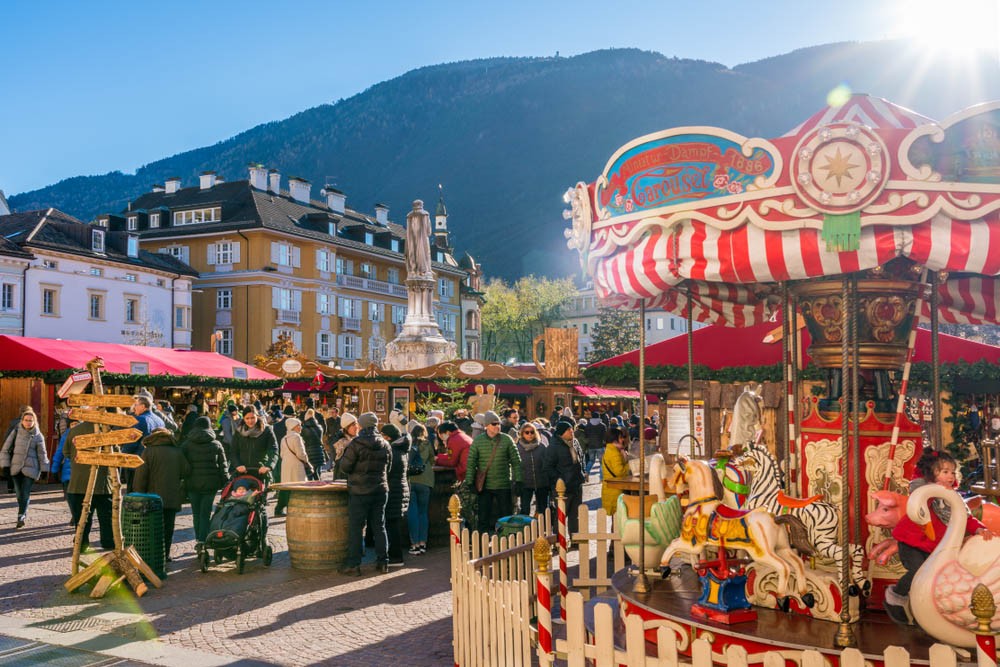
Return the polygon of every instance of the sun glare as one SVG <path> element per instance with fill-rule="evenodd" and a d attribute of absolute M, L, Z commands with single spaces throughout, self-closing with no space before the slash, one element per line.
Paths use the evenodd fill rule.
<path fill-rule="evenodd" d="M 948 2 L 941 0 L 904 0 L 897 3 L 894 31 L 898 36 L 913 39 L 930 52 L 947 53 L 958 55 L 987 51 L 1000 58 L 1000 0 L 952 0 Z"/>

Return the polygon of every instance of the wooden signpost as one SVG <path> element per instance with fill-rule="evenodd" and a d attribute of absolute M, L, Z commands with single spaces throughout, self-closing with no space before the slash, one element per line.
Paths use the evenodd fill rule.
<path fill-rule="evenodd" d="M 75 394 L 67 397 L 68 406 L 75 407 L 85 406 L 90 407 L 112 407 L 129 408 L 135 403 L 135 398 L 128 395 L 120 395 L 106 394 L 102 395 L 92 394 Z"/>
<path fill-rule="evenodd" d="M 81 514 L 75 533 L 71 577 L 63 584 L 67 591 L 72 592 L 90 581 L 96 581 L 90 594 L 91 598 L 101 598 L 113 587 L 126 580 L 139 598 L 148 591 L 143 575 L 156 588 L 162 587 L 162 582 L 132 546 L 124 548 L 120 521 L 121 485 L 118 468 L 134 468 L 143 465 L 142 457 L 113 451 L 114 446 L 134 442 L 141 436 L 141 432 L 131 427 L 137 423 L 134 417 L 95 409 L 84 409 L 82 405 L 98 408 L 132 406 L 132 397 L 104 395 L 100 371 L 105 366 L 98 356 L 87 364 L 92 378 L 94 394 L 74 394 L 67 397 L 71 406 L 70 419 L 97 424 L 95 434 L 75 436 L 73 443 L 77 449 L 75 462 L 91 466 Z M 80 554 L 84 527 L 90 512 L 98 470 L 102 466 L 107 467 L 111 486 L 114 551 L 103 554 L 84 569 L 80 570 Z M 106 426 L 124 426 L 126 430 L 108 431 Z"/>
<path fill-rule="evenodd" d="M 128 428 L 101 433 L 79 435 L 74 438 L 74 447 L 78 450 L 84 450 L 95 449 L 106 446 L 128 444 L 136 441 L 142 436 L 141 431 L 133 428 Z"/>

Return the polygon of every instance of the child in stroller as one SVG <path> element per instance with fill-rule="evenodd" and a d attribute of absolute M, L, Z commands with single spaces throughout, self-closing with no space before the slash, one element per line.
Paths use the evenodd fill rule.
<path fill-rule="evenodd" d="M 267 489 L 259 479 L 250 475 L 242 475 L 234 478 L 223 488 L 220 500 L 211 518 L 208 535 L 198 556 L 201 572 L 207 572 L 209 565 L 209 551 L 214 550 L 215 562 L 220 563 L 225 559 L 235 560 L 238 573 L 243 574 L 246 557 L 262 557 L 265 566 L 271 566 L 273 554 L 272 548 L 267 542 L 267 522 L 264 514 Z"/>

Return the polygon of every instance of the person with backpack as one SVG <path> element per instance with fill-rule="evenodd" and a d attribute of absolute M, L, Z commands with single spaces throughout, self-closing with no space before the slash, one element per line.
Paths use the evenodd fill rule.
<path fill-rule="evenodd" d="M 409 550 L 409 555 L 421 555 L 426 553 L 429 528 L 429 506 L 431 494 L 435 483 L 433 466 L 434 456 L 434 448 L 428 439 L 426 427 L 415 421 L 410 434 L 412 441 L 408 456 L 408 479 L 410 490 L 410 502 L 407 519 L 411 546 Z"/>

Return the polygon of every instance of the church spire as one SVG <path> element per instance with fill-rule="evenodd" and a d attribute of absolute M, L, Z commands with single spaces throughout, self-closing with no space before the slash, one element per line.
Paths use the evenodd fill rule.
<path fill-rule="evenodd" d="M 447 248 L 449 247 L 447 220 L 448 215 L 443 196 L 443 186 L 439 183 L 439 199 L 435 210 L 434 237 L 434 242 L 438 247 Z"/>

